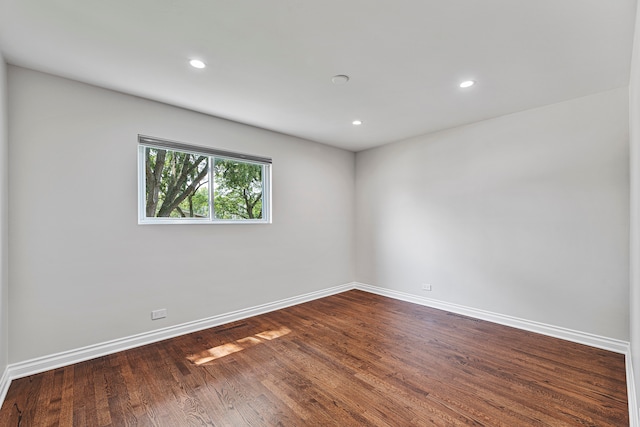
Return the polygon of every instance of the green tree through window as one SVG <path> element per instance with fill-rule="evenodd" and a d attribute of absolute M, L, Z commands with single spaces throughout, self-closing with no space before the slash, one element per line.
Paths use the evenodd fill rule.
<path fill-rule="evenodd" d="M 145 147 L 146 200 L 146 217 L 208 217 L 209 213 L 208 178 L 208 156 L 198 155 L 168 150 Z"/>
<path fill-rule="evenodd" d="M 140 151 L 141 159 L 141 197 L 144 193 L 144 200 L 141 204 L 144 214 L 141 218 L 141 222 L 189 222 L 209 221 L 213 222 L 242 221 L 265 222 L 265 187 L 268 182 L 265 172 L 270 165 L 258 162 L 246 161 L 195 152 L 183 151 L 160 147 L 141 145 Z"/>
<path fill-rule="evenodd" d="M 216 219 L 262 219 L 262 166 L 225 159 L 216 159 L 214 166 L 215 192 L 214 201 Z"/>

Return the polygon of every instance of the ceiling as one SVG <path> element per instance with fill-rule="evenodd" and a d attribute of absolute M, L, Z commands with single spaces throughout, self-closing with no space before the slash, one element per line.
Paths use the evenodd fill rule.
<path fill-rule="evenodd" d="M 7 62 L 276 131 L 356 151 L 418 135 L 628 85 L 636 0 L 325 0 L 319 1 L 273 0 L 0 0 L 0 47 Z M 202 59 L 208 66 L 200 71 L 188 65 L 189 58 Z M 333 85 L 331 77 L 338 74 L 350 75 L 349 83 Z M 457 85 L 470 78 L 478 84 L 465 90 Z M 361 126 L 351 125 L 355 118 L 364 121 Z"/>

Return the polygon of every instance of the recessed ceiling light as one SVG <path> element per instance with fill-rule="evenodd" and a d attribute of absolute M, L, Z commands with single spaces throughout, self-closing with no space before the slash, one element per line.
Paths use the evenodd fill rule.
<path fill-rule="evenodd" d="M 459 86 L 461 88 L 467 88 L 472 86 L 476 84 L 477 83 L 473 80 L 467 80 L 462 82 L 461 82 Z"/>
<path fill-rule="evenodd" d="M 354 120 L 352 123 L 353 125 L 358 126 L 362 124 L 362 121 L 360 120 Z"/>
<path fill-rule="evenodd" d="M 206 67 L 206 64 L 202 61 L 197 59 L 193 59 L 189 61 L 189 63 L 190 65 L 195 68 L 202 69 Z"/>
<path fill-rule="evenodd" d="M 331 79 L 334 84 L 339 85 L 347 83 L 349 80 L 350 79 L 348 75 L 336 75 L 331 78 Z"/>

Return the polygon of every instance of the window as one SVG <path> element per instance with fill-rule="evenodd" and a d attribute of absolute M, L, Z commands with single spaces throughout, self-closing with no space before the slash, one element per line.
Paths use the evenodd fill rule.
<path fill-rule="evenodd" d="M 260 157 L 195 146 L 139 135 L 139 223 L 270 223 L 270 174 L 271 158 Z"/>

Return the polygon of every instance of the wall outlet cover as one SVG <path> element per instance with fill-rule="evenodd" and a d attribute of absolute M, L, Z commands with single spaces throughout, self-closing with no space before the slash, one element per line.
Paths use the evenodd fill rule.
<path fill-rule="evenodd" d="M 153 310 L 151 313 L 151 318 L 152 320 L 156 320 L 167 317 L 167 309 L 160 309 L 156 310 Z"/>

